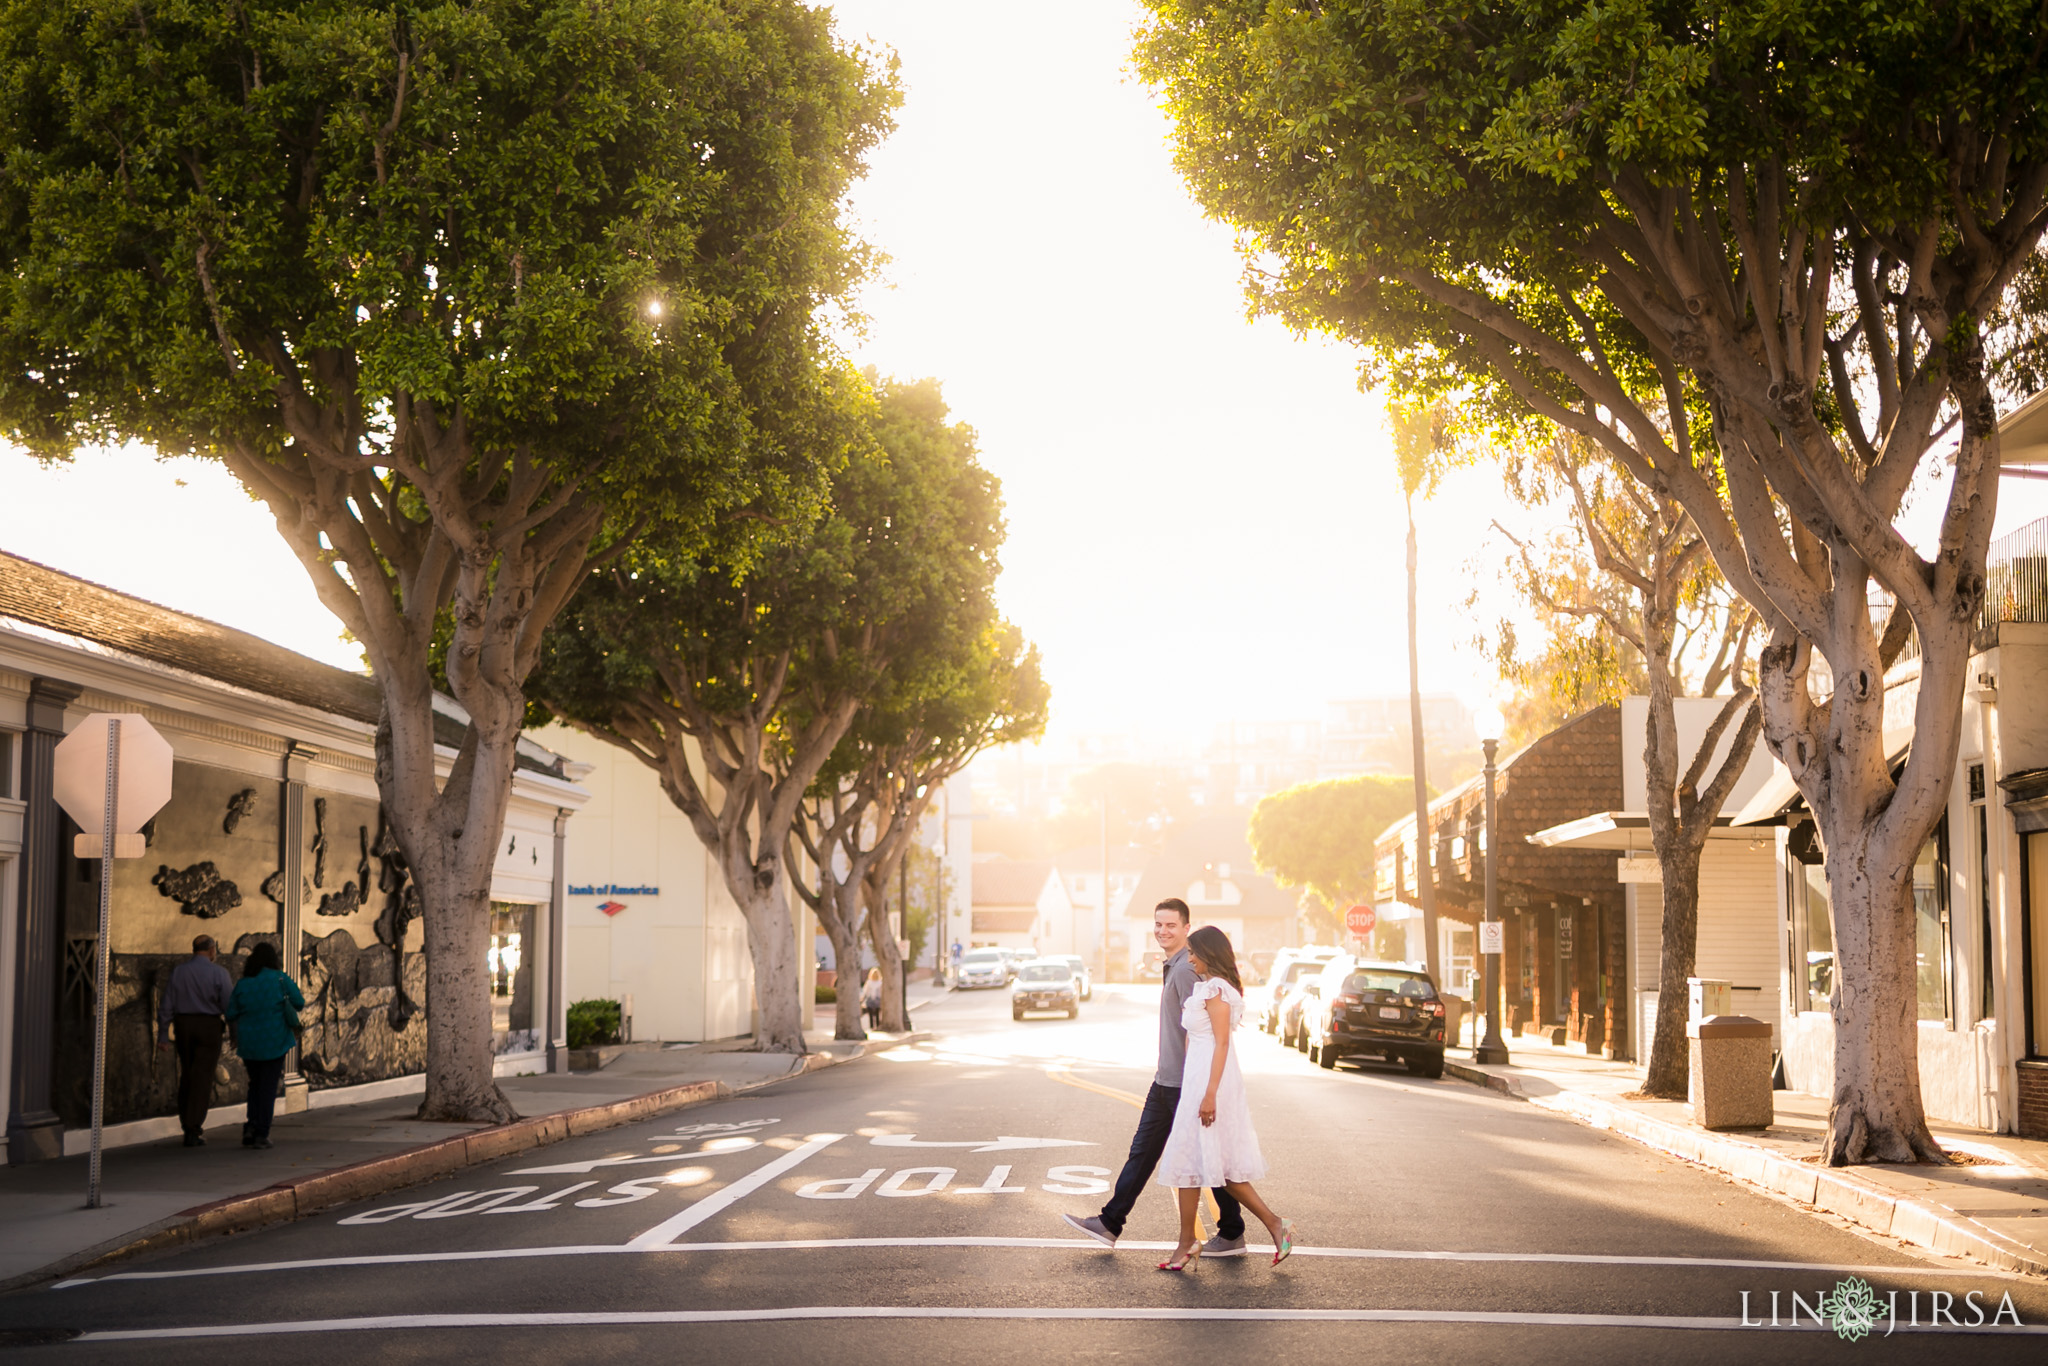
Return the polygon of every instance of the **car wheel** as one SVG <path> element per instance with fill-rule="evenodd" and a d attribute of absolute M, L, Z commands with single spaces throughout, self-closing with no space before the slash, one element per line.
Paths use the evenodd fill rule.
<path fill-rule="evenodd" d="M 1024 1012 L 1013 1009 L 1013 1021 L 1021 1022 L 1024 1018 Z"/>
<path fill-rule="evenodd" d="M 1444 1054 L 1440 1051 L 1409 1053 L 1403 1057 L 1403 1065 L 1409 1072 L 1426 1079 L 1440 1079 L 1443 1075 L 1445 1067 Z"/>
<path fill-rule="evenodd" d="M 1311 1057 L 1319 1066 L 1326 1070 L 1333 1069 L 1339 1057 L 1337 1050 L 1331 1045 L 1325 1044 L 1318 1050 L 1312 1050 Z"/>
<path fill-rule="evenodd" d="M 1309 1047 L 1305 1028 L 1295 1030 L 1294 1045 L 1297 1052 L 1306 1054 Z"/>
<path fill-rule="evenodd" d="M 1309 1061 L 1313 1064 L 1320 1064 L 1321 1051 L 1317 1045 L 1310 1043 L 1306 1050 Z"/>
<path fill-rule="evenodd" d="M 1078 1018 L 1078 1006 L 1074 1006 L 1068 1008 L 1067 1016 L 1070 1020 Z"/>

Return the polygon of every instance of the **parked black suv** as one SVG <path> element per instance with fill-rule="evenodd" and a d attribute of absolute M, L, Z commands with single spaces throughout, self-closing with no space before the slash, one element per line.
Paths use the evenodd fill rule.
<path fill-rule="evenodd" d="M 1418 965 L 1364 961 L 1342 957 L 1325 966 L 1319 978 L 1321 990 L 1307 999 L 1302 1026 L 1311 1060 L 1328 1069 L 1341 1058 L 1368 1054 L 1401 1061 L 1408 1071 L 1426 1078 L 1440 1078 L 1443 1072 L 1446 1010 L 1427 971 Z"/>

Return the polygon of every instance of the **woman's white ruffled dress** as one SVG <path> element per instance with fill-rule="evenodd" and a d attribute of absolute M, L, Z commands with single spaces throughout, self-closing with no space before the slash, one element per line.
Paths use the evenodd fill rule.
<path fill-rule="evenodd" d="M 1229 1182 L 1261 1180 L 1267 1173 L 1249 1112 L 1236 1046 L 1229 1049 L 1217 1093 L 1215 1121 L 1204 1126 L 1197 1115 L 1208 1086 L 1217 1043 L 1207 1007 L 1209 999 L 1220 997 L 1229 1005 L 1229 1023 L 1233 1034 L 1243 1018 L 1244 1001 L 1239 993 L 1218 977 L 1201 980 L 1183 1005 L 1183 1023 L 1188 1040 L 1179 1103 L 1158 1170 L 1157 1182 L 1168 1187 L 1217 1187 Z"/>

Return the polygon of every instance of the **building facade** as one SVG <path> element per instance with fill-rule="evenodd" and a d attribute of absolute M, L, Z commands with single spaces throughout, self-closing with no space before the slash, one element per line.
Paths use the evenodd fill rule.
<path fill-rule="evenodd" d="M 9 1162 L 51 1157 L 81 1148 L 89 1114 L 101 861 L 74 857 L 72 823 L 51 796 L 51 758 L 61 737 L 92 712 L 140 714 L 174 750 L 172 799 L 145 828 L 145 856 L 113 861 L 105 1112 L 110 1144 L 176 1134 L 176 1065 L 153 1048 L 155 1004 L 197 933 L 213 935 L 231 972 L 258 942 L 273 942 L 307 998 L 302 1042 L 287 1066 L 286 1109 L 419 1089 L 423 1083 L 426 994 L 419 898 L 380 806 L 373 777 L 378 697 L 371 680 L 306 659 L 263 640 L 87 583 L 25 560 L 0 554 L 0 1057 Z M 559 843 L 586 795 L 545 748 L 523 741 L 493 887 L 491 967 L 500 1072 L 542 1071 L 561 1032 Z M 229 1049 L 216 1076 L 214 1123 L 239 1122 L 247 1079 Z M 464 723 L 452 706 L 442 718 L 441 763 L 451 765 Z"/>

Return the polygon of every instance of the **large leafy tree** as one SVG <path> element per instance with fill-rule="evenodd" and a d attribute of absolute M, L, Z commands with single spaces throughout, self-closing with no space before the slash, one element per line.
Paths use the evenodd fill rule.
<path fill-rule="evenodd" d="M 1342 934 L 1341 908 L 1355 900 L 1370 900 L 1375 884 L 1374 846 L 1377 835 L 1412 809 L 1413 791 L 1410 778 L 1375 775 L 1362 775 L 1300 784 L 1262 797 L 1252 811 L 1247 833 L 1256 865 L 1283 887 L 1304 887 L 1321 902 L 1327 928 Z"/>
<path fill-rule="evenodd" d="M 547 659 L 533 678 L 533 695 L 563 719 L 619 745 L 652 768 L 711 855 L 748 925 L 759 1017 L 755 1045 L 766 1051 L 803 1052 L 796 931 L 788 895 L 790 842 L 806 796 L 863 708 L 955 613 L 989 613 L 1003 524 L 997 482 L 976 462 L 971 430 L 949 422 L 935 382 L 878 385 L 863 446 L 831 478 L 830 507 L 752 560 L 736 564 L 650 535 L 592 579 L 550 636 Z"/>
<path fill-rule="evenodd" d="M 1179 163 L 1206 208 L 1241 230 L 1257 306 L 1363 345 L 1371 377 L 1423 399 L 1451 394 L 1506 426 L 1538 417 L 1594 442 L 1634 478 L 1687 513 L 1722 573 L 1764 618 L 1760 692 L 1766 741 L 1795 777 L 1825 839 L 1839 962 L 1828 1161 L 1941 1159 L 1921 1111 L 1910 867 L 1945 805 L 1959 738 L 1961 696 L 1996 498 L 1998 397 L 1987 342 L 2048 225 L 2048 80 L 2037 5 L 2010 0 L 1880 8 L 1842 0 L 1602 5 L 1525 0 L 1446 7 L 1431 0 L 1151 0 L 1138 63 L 1172 105 Z M 1921 661 L 1912 756 L 1895 780 L 1882 735 L 1887 637 L 1917 636 Z M 1905 493 L 1946 434 L 1957 439 L 1937 546 L 1924 557 L 1893 527 Z M 1896 632 L 1874 626 L 1867 607 L 1873 582 L 1896 603 Z"/>
<path fill-rule="evenodd" d="M 0 431 L 55 460 L 91 443 L 127 440 L 222 460 L 268 508 L 326 604 L 362 644 L 383 697 L 376 772 L 386 812 L 423 896 L 429 982 L 426 1117 L 502 1120 L 513 1112 L 492 1081 L 485 973 L 488 893 L 530 673 L 546 627 L 598 557 L 636 528 L 659 523 L 670 545 L 730 539 L 736 510 L 783 515 L 815 498 L 835 407 L 819 316 L 861 276 L 866 254 L 839 224 L 839 200 L 890 117 L 892 75 L 833 40 L 828 13 L 791 0 L 424 0 L 420 3 L 23 0 L 0 17 Z M 434 687 L 439 669 L 468 723 L 451 768 L 436 752 Z"/>

